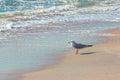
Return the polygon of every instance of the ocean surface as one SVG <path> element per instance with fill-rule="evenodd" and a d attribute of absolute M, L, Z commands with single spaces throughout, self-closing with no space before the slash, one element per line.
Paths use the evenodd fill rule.
<path fill-rule="evenodd" d="M 61 54 L 63 52 L 70 49 L 71 48 L 69 44 L 68 45 L 68 41 L 74 40 L 85 44 L 95 44 L 106 41 L 106 38 L 99 38 L 102 36 L 110 35 L 110 33 L 106 33 L 107 30 L 115 28 L 120 27 L 120 1 L 118 0 L 0 0 L 0 80 L 16 80 L 16 79 L 13 75 L 17 73 L 18 74 L 20 73 L 32 71 L 38 69 L 43 68 L 48 65 L 57 62 L 56 56 Z"/>

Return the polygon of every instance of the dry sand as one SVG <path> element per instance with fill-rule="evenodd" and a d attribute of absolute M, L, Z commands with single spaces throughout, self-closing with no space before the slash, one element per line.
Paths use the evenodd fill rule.
<path fill-rule="evenodd" d="M 79 54 L 77 55 L 73 54 L 75 53 L 74 49 L 71 50 L 64 53 L 64 57 L 63 58 L 60 62 L 59 64 L 49 66 L 48 68 L 33 72 L 23 74 L 21 79 L 19 80 L 120 80 L 120 29 L 115 29 L 109 37 L 110 40 L 107 42 L 102 44 L 94 45 L 93 47 L 89 48 L 87 48 L 81 49 Z"/>

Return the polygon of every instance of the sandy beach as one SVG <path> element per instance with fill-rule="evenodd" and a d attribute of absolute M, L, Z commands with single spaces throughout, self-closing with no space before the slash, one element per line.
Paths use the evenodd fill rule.
<path fill-rule="evenodd" d="M 20 80 L 120 80 L 120 46 L 120 29 L 116 29 L 111 32 L 111 35 L 108 35 L 108 41 L 104 43 L 96 45 L 93 46 L 93 47 L 81 49 L 78 55 L 73 54 L 75 53 L 74 49 L 73 49 L 69 51 L 64 52 L 63 57 L 59 63 L 57 64 L 52 65 L 47 67 L 47 68 L 33 72 L 23 74 Z"/>

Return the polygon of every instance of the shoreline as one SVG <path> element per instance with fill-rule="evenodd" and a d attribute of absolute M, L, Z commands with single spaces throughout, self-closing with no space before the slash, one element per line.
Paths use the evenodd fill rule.
<path fill-rule="evenodd" d="M 68 51 L 65 51 L 62 55 L 62 59 L 60 56 L 60 60 L 56 63 L 52 65 L 50 65 L 40 70 L 35 71 L 31 72 L 25 73 L 22 74 L 20 79 L 18 80 L 41 80 L 39 79 L 46 80 L 74 80 L 72 79 L 79 80 L 91 80 L 95 79 L 100 80 L 107 80 L 105 79 L 113 80 L 115 78 L 118 80 L 120 79 L 120 72 L 119 68 L 120 66 L 118 61 L 120 60 L 120 55 L 119 57 L 120 49 L 120 45 L 117 43 L 120 43 L 119 39 L 120 33 L 120 28 L 119 28 L 111 30 L 113 31 L 110 33 L 115 35 L 108 36 L 108 39 L 109 38 L 107 42 L 96 45 L 90 48 L 81 49 L 80 52 L 81 52 L 80 55 L 74 55 L 74 50 L 72 49 Z M 85 75 L 88 74 L 90 75 Z M 109 40 L 110 39 L 112 40 Z M 114 54 L 115 53 L 117 54 Z"/>

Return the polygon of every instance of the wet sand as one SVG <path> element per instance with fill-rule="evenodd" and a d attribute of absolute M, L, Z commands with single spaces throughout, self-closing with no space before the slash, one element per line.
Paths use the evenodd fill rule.
<path fill-rule="evenodd" d="M 75 55 L 75 51 L 74 49 L 64 52 L 61 61 L 57 64 L 52 65 L 47 67 L 47 68 L 33 72 L 27 73 L 22 74 L 22 76 L 20 80 L 120 80 L 120 29 L 116 29 L 111 32 L 112 34 L 113 35 L 108 35 L 108 42 L 102 43 L 103 44 L 94 45 L 93 47 L 81 49 L 78 55 Z"/>

